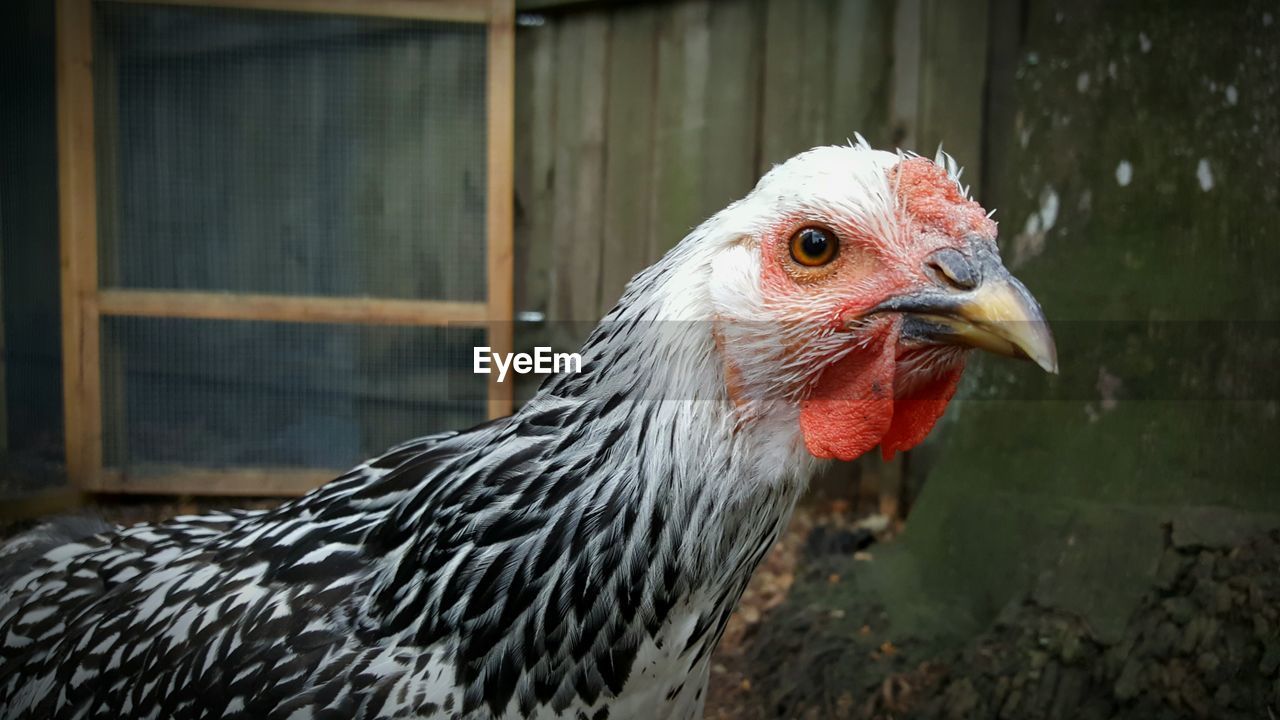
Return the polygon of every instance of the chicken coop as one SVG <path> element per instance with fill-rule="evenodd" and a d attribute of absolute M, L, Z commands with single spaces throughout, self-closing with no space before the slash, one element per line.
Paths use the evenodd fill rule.
<path fill-rule="evenodd" d="M 425 432 L 468 425 L 510 411 L 511 393 L 471 371 L 472 346 L 510 346 L 513 21 L 512 1 L 221 0 L 206 3 L 61 0 L 56 5 L 57 141 L 66 466 L 70 480 L 84 491 L 137 493 L 296 494 L 331 478 L 355 461 L 404 439 L 404 428 Z"/>

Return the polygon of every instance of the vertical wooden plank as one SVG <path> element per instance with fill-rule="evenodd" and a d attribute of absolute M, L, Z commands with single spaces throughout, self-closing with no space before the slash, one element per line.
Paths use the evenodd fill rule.
<path fill-rule="evenodd" d="M 792 54 L 798 62 L 802 81 L 798 87 L 800 95 L 794 109 L 796 126 L 800 132 L 799 143 L 790 154 L 794 154 L 818 145 L 827 144 L 844 139 L 831 136 L 827 125 L 833 60 L 832 44 L 834 40 L 830 32 L 814 32 L 815 29 L 832 27 L 834 0 L 802 0 L 797 7 L 804 30 Z"/>
<path fill-rule="evenodd" d="M 515 199 L 514 241 L 515 259 L 514 294 L 517 318 L 546 317 L 549 287 L 548 272 L 552 261 L 549 222 L 551 215 L 550 191 L 554 128 L 553 104 L 555 89 L 554 58 L 555 24 L 540 22 L 517 25 L 516 35 L 515 120 L 515 160 L 514 177 Z M 513 331 L 514 346 L 521 349 L 539 346 L 554 346 L 547 323 L 516 321 Z M 535 376 L 517 376 L 514 402 L 521 405 L 535 394 L 542 378 Z"/>
<path fill-rule="evenodd" d="M 706 0 L 688 0 L 666 9 L 658 31 L 658 72 L 657 81 L 654 173 L 650 257 L 655 259 L 678 242 L 701 221 L 702 157 L 702 133 L 706 125 L 706 94 L 710 52 L 708 24 L 709 4 Z"/>
<path fill-rule="evenodd" d="M 100 475 L 102 451 L 99 346 L 99 322 L 95 301 L 98 280 L 97 261 L 97 232 L 92 61 L 92 0 L 57 0 L 56 59 L 60 236 L 64 370 L 65 436 L 68 477 L 79 489 L 93 489 Z"/>
<path fill-rule="evenodd" d="M 516 97 L 517 101 L 516 140 L 516 215 L 515 234 L 517 271 L 515 276 L 516 308 L 545 318 L 550 314 L 554 241 L 552 226 L 555 214 L 553 201 L 556 124 L 555 103 L 557 89 L 556 52 L 557 23 L 543 23 L 518 27 L 516 43 L 517 59 Z M 557 325 L 521 322 L 514 326 L 514 339 L 517 347 L 528 348 L 538 345 L 558 347 Z M 540 380 L 529 376 L 520 378 L 517 387 L 517 401 L 535 393 Z"/>
<path fill-rule="evenodd" d="M 827 133 L 827 109 L 830 89 L 832 0 L 769 0 L 766 17 L 767 33 L 765 59 L 761 165 L 758 169 L 762 174 L 774 165 L 816 145 L 832 142 Z"/>
<path fill-rule="evenodd" d="M 608 74 L 609 15 L 602 13 L 593 13 L 584 19 L 581 60 L 584 70 L 581 78 L 579 142 L 574 171 L 576 183 L 573 205 L 577 218 L 577 251 L 569 257 L 558 258 L 562 262 L 568 262 L 580 290 L 575 296 L 574 319 L 595 321 L 600 302 L 602 247 L 605 200 L 604 163 L 606 89 Z"/>
<path fill-rule="evenodd" d="M 576 239 L 577 218 L 573 205 L 577 179 L 575 175 L 578 132 L 581 122 L 580 104 L 581 78 L 585 70 L 581 61 L 582 20 L 580 16 L 570 16 L 556 22 L 554 61 L 555 89 L 552 112 L 554 119 L 554 134 L 543 141 L 554 147 L 550 173 L 550 210 L 549 230 L 550 260 L 548 268 L 550 283 L 547 316 L 556 335 L 556 345 L 575 345 L 583 339 L 569 329 L 572 321 L 584 319 L 574 316 L 577 287 L 568 266 L 563 260 L 582 250 Z"/>
<path fill-rule="evenodd" d="M 891 144 L 904 149 L 913 149 L 917 147 L 917 135 L 919 95 L 921 40 L 921 0 L 897 0 L 894 13 L 892 109 Z"/>
<path fill-rule="evenodd" d="M 794 118 L 795 90 L 803 81 L 799 74 L 799 66 L 794 60 L 795 44 L 802 36 L 801 20 L 791 0 L 768 0 L 766 8 L 766 33 L 761 122 L 761 147 L 757 173 L 763 175 L 774 165 L 784 160 L 798 143 L 796 139 L 797 131 Z"/>
<path fill-rule="evenodd" d="M 761 49 L 765 41 L 764 22 L 765 4 L 757 0 L 736 0 L 712 3 L 709 16 L 710 56 L 706 89 L 706 123 L 702 133 L 703 160 L 700 216 L 706 217 L 745 195 L 753 187 L 757 177 L 760 123 L 761 87 L 764 65 Z"/>
<path fill-rule="evenodd" d="M 618 10 L 611 19 L 614 27 L 609 48 L 604 198 L 605 206 L 602 246 L 600 309 L 601 316 L 617 302 L 627 281 L 652 260 L 650 245 L 652 215 L 650 206 L 654 181 L 654 98 L 656 75 L 656 35 L 659 9 L 652 5 L 639 5 Z"/>
<path fill-rule="evenodd" d="M 831 24 L 831 66 L 829 100 L 828 142 L 842 142 L 852 139 L 855 132 L 861 133 L 875 147 L 882 148 L 890 143 L 889 118 L 893 50 L 892 41 L 894 4 L 891 0 L 837 0 Z"/>
<path fill-rule="evenodd" d="M 488 343 L 495 352 L 511 352 L 513 347 L 513 238 L 514 82 L 514 0 L 491 0 L 492 17 L 488 26 L 488 54 L 486 86 L 487 98 L 487 194 L 486 206 L 487 268 L 487 301 L 489 313 Z M 512 409 L 514 382 L 498 383 L 495 375 L 490 375 L 488 399 L 490 417 L 509 415 Z"/>
<path fill-rule="evenodd" d="M 555 34 L 551 28 L 539 32 L 539 49 L 532 64 L 535 90 L 531 101 L 532 111 L 530 146 L 531 193 L 529 202 L 530 220 L 530 260 L 523 274 L 529 276 L 529 297 L 538 299 L 531 307 L 544 313 L 548 312 L 550 293 L 549 273 L 553 261 L 552 212 L 556 150 L 557 121 L 555 101 L 558 85 Z"/>
<path fill-rule="evenodd" d="M 517 308 L 545 313 L 547 285 L 544 262 L 549 259 L 542 245 L 550 236 L 542 230 L 549 205 L 545 200 L 548 140 L 552 118 L 548 98 L 554 91 L 554 77 L 552 72 L 554 25 L 518 26 L 516 35 L 515 122 L 515 156 L 514 173 L 515 207 L 514 237 L 515 259 L 515 304 Z M 522 326 L 517 326 L 517 335 L 523 335 Z M 539 161 L 545 164 L 540 171 L 536 166 Z M 527 344 L 518 337 L 517 345 Z"/>
<path fill-rule="evenodd" d="M 966 168 L 965 182 L 977 182 L 981 175 L 981 155 L 987 49 L 988 0 L 959 3 L 942 0 L 922 0 L 922 11 L 919 116 L 919 152 L 931 156 L 940 143 Z"/>
<path fill-rule="evenodd" d="M 608 18 L 599 12 L 567 18 L 558 30 L 557 51 L 556 143 L 553 236 L 554 249 L 553 296 L 550 318 L 559 323 L 563 338 L 557 342 L 572 345 L 582 340 L 588 328 L 578 322 L 596 320 L 600 301 L 601 235 L 603 224 L 604 136 L 605 82 L 607 71 Z"/>

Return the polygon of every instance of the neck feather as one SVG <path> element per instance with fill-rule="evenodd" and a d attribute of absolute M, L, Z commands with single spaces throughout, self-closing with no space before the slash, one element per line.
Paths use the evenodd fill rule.
<path fill-rule="evenodd" d="M 701 288 L 684 286 L 673 299 L 674 274 L 665 262 L 636 277 L 623 300 L 596 329 L 583 347 L 583 372 L 554 377 L 514 416 L 430 443 L 379 480 L 350 495 L 367 510 L 380 507 L 383 519 L 367 537 L 391 561 L 372 579 L 366 615 L 370 632 L 400 634 L 423 646 L 452 641 L 468 705 L 505 703 L 504 692 L 558 704 L 596 682 L 600 692 L 618 693 L 641 644 L 658 636 L 676 612 L 696 613 L 697 621 L 683 651 L 691 666 L 705 659 L 750 577 L 786 521 L 815 463 L 795 438 L 795 425 L 786 417 L 762 417 L 744 426 L 735 421 L 707 314 L 696 313 Z M 526 668 L 514 685 L 508 684 L 515 661 Z"/>

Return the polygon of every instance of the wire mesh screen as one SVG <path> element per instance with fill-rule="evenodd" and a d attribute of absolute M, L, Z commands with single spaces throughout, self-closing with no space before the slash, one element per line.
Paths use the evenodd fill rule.
<path fill-rule="evenodd" d="M 94 18 L 94 101 L 97 167 L 99 284 L 101 288 L 484 302 L 486 290 L 486 30 L 484 25 L 122 3 L 97 3 Z M 343 469 L 404 439 L 479 422 L 487 412 L 485 377 L 472 373 L 472 347 L 486 344 L 484 329 L 347 325 L 177 318 L 105 317 L 101 321 L 103 465 L 139 478 L 178 469 Z"/>
<path fill-rule="evenodd" d="M 232 291 L 275 294 L 476 300 L 485 298 L 485 29 L 483 25 L 103 2 L 95 7 L 95 85 L 100 207 L 100 279 L 103 287 Z"/>
<path fill-rule="evenodd" d="M 485 377 L 472 372 L 472 347 L 484 344 L 484 330 L 474 329 L 312 324 L 116 317 L 103 319 L 104 459 L 107 466 L 137 473 L 177 466 L 210 468 L 273 467 L 344 469 L 399 442 L 435 431 L 469 426 L 484 419 Z"/>

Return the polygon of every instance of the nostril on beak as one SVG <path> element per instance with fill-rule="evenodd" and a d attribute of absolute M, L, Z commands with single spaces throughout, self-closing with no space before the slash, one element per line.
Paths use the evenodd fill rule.
<path fill-rule="evenodd" d="M 978 272 L 970 260 L 958 251 L 950 248 L 945 248 L 932 253 L 926 262 L 926 267 L 936 279 L 958 290 L 972 290 L 977 287 L 980 279 Z"/>

